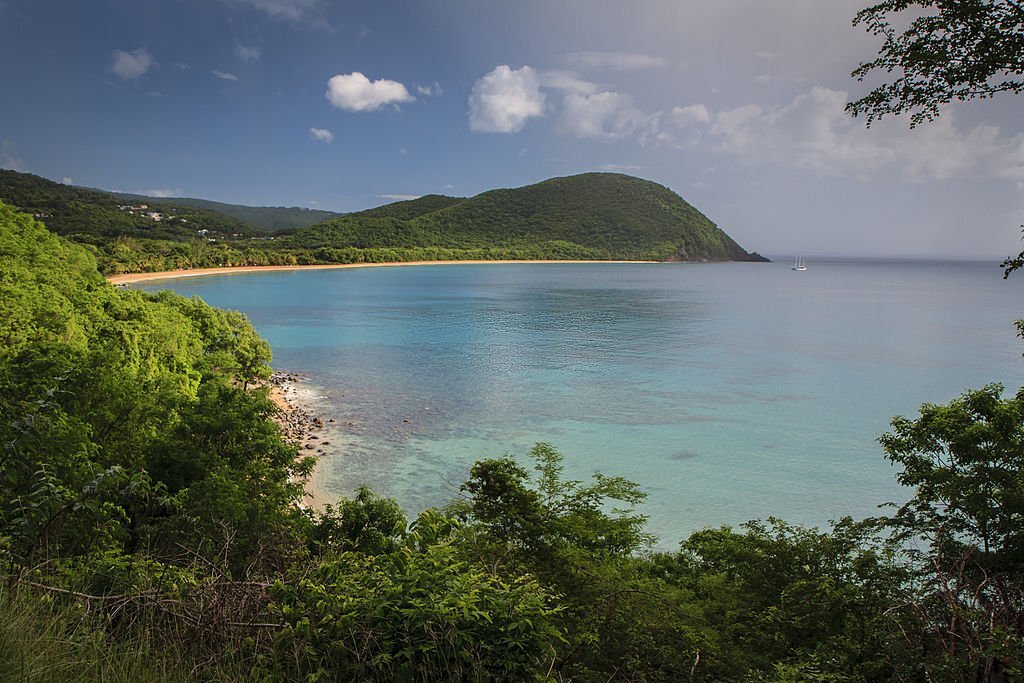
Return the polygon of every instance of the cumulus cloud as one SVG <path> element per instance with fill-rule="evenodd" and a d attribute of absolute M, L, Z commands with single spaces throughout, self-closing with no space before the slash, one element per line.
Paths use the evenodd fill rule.
<path fill-rule="evenodd" d="M 359 72 L 336 75 L 329 80 L 325 96 L 334 106 L 348 111 L 373 111 L 389 104 L 398 104 L 416 100 L 402 83 L 393 80 L 381 79 L 372 82 L 363 74 Z"/>
<path fill-rule="evenodd" d="M 182 195 L 182 190 L 178 188 L 158 188 L 156 189 L 142 190 L 134 193 L 155 198 L 163 198 L 178 197 Z"/>
<path fill-rule="evenodd" d="M 597 84 L 593 83 L 582 78 L 576 73 L 572 71 L 563 71 L 556 70 L 552 71 L 541 72 L 538 76 L 541 86 L 547 88 L 555 89 L 563 92 L 586 95 L 594 93 L 599 89 Z"/>
<path fill-rule="evenodd" d="M 228 0 L 234 3 L 248 6 L 263 12 L 272 18 L 298 22 L 310 18 L 319 12 L 320 0 Z"/>
<path fill-rule="evenodd" d="M 112 56 L 113 61 L 109 71 L 123 80 L 134 80 L 148 72 L 155 64 L 152 56 L 144 47 L 130 52 L 115 50 Z"/>
<path fill-rule="evenodd" d="M 416 85 L 416 91 L 421 95 L 427 97 L 436 97 L 442 95 L 444 92 L 440 84 L 435 81 L 432 85 L 424 86 Z"/>
<path fill-rule="evenodd" d="M 422 195 L 400 194 L 381 194 L 376 196 L 380 198 L 393 200 L 398 201 L 403 201 L 414 200 L 422 197 Z"/>
<path fill-rule="evenodd" d="M 569 63 L 581 68 L 606 68 L 618 70 L 634 70 L 666 67 L 666 61 L 662 58 L 645 54 L 618 52 L 585 51 L 570 53 L 564 56 Z"/>
<path fill-rule="evenodd" d="M 535 71 L 529 66 L 513 69 L 507 65 L 500 65 L 474 83 L 469 100 L 469 128 L 475 132 L 487 132 L 508 133 L 520 131 L 530 118 L 544 116 L 545 95 L 540 91 L 540 82 Z"/>
<path fill-rule="evenodd" d="M 648 115 L 633 106 L 632 96 L 610 90 L 589 95 L 570 94 L 565 97 L 563 104 L 562 125 L 569 132 L 579 138 L 622 139 L 638 133 L 645 134 L 656 132 L 658 118 L 658 114 Z"/>
<path fill-rule="evenodd" d="M 722 111 L 717 114 L 710 130 L 719 151 L 736 156 L 748 163 L 778 165 L 827 172 L 869 173 L 894 160 L 895 151 L 878 136 L 869 136 L 860 124 L 845 114 L 844 107 L 848 97 L 844 92 L 817 87 L 799 95 L 787 106 L 766 109 L 758 105 L 747 105 Z"/>
<path fill-rule="evenodd" d="M 73 180 L 71 177 L 67 176 L 63 176 L 61 180 L 61 183 L 65 185 L 71 185 L 73 184 Z"/>
<path fill-rule="evenodd" d="M 256 46 L 251 47 L 240 44 L 236 44 L 235 50 L 236 54 L 241 61 L 246 62 L 254 61 L 259 59 L 261 55 L 261 51 L 260 47 Z"/>
<path fill-rule="evenodd" d="M 674 109 L 672 119 L 680 127 L 703 134 L 717 152 L 734 157 L 745 164 L 773 166 L 865 178 L 885 168 L 893 168 L 907 180 L 939 180 L 971 175 L 1024 181 L 1024 133 L 1008 138 L 997 127 L 983 124 L 964 131 L 957 124 L 955 109 L 950 109 L 930 125 L 909 130 L 904 120 L 896 119 L 879 122 L 869 130 L 844 112 L 848 93 L 816 86 L 783 106 L 771 107 L 751 104 L 704 114 L 698 105 Z"/>
<path fill-rule="evenodd" d="M 598 168 L 603 171 L 625 173 L 633 173 L 648 168 L 646 166 L 631 164 L 622 164 L 606 163 L 600 165 Z"/>
<path fill-rule="evenodd" d="M 234 81 L 238 81 L 240 79 L 234 74 L 217 70 L 211 70 L 211 74 L 222 80 Z"/>
<path fill-rule="evenodd" d="M 674 123 L 683 128 L 698 124 L 708 124 L 711 120 L 711 116 L 710 112 L 706 106 L 702 104 L 696 104 L 683 107 L 675 107 L 672 109 L 671 116 Z"/>
<path fill-rule="evenodd" d="M 931 124 L 906 132 L 896 148 L 904 160 L 904 174 L 913 179 L 943 179 L 971 174 L 1010 180 L 1024 181 L 1024 133 L 1008 138 L 1002 135 L 998 126 L 979 124 L 967 131 L 960 130 L 956 125 L 956 116 L 950 111 Z"/>
<path fill-rule="evenodd" d="M 19 158 L 14 157 L 10 152 L 10 141 L 4 140 L 0 149 L 0 168 L 21 172 L 25 172 L 27 168 L 23 161 Z"/>
<path fill-rule="evenodd" d="M 328 129 L 312 127 L 308 130 L 312 139 L 324 142 L 329 144 L 333 141 L 334 137 L 333 133 Z"/>

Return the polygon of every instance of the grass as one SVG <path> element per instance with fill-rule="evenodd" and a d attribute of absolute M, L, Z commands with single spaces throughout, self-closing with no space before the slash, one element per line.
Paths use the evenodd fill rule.
<path fill-rule="evenodd" d="M 165 637 L 156 642 L 144 630 L 138 629 L 125 639 L 113 640 L 80 606 L 24 591 L 0 590 L 0 681 L 20 681 L 35 683 L 61 683 L 101 681 L 105 683 L 170 683 L 200 680 L 235 681 L 251 680 L 251 672 L 230 663 L 209 665 L 197 673 L 194 658 L 179 649 L 188 641 Z"/>

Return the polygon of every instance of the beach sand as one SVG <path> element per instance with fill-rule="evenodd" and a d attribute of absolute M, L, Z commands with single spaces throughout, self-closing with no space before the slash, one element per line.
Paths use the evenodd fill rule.
<path fill-rule="evenodd" d="M 299 388 L 302 378 L 292 373 L 277 372 L 271 377 L 269 397 L 278 408 L 278 414 L 274 417 L 281 430 L 285 440 L 299 447 L 299 456 L 315 456 L 317 462 L 306 484 L 306 491 L 301 504 L 315 510 L 322 510 L 325 504 L 336 502 L 333 498 L 329 497 L 324 487 L 323 470 L 319 461 L 322 457 L 329 456 L 329 450 L 325 448 L 331 444 L 324 438 L 324 421 L 316 412 L 308 396 Z"/>
<path fill-rule="evenodd" d="M 419 261 L 397 262 L 279 266 L 247 266 L 189 269 L 167 271 L 108 275 L 107 280 L 113 284 L 126 284 L 163 279 L 264 272 L 305 270 L 348 269 L 352 268 L 451 265 L 512 264 L 578 264 L 585 263 L 602 264 L 659 263 L 654 261 L 588 260 L 455 260 L 453 261 Z"/>

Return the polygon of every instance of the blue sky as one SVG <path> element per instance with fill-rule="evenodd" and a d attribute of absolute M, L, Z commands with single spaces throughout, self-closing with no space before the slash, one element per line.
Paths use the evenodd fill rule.
<path fill-rule="evenodd" d="M 582 0 L 347 2 L 294 0 L 0 0 L 0 165 L 79 185 L 129 192 L 198 197 L 254 205 L 293 205 L 352 211 L 431 192 L 462 196 L 586 171 L 617 170 L 663 183 L 695 205 L 747 248 L 768 254 L 1002 257 L 1019 251 L 1024 201 L 1024 96 L 952 106 L 933 124 L 910 131 L 903 121 L 887 121 L 868 129 L 843 113 L 843 103 L 867 90 L 848 73 L 877 52 L 877 41 L 849 23 L 864 1 L 724 0 L 713 3 Z"/>

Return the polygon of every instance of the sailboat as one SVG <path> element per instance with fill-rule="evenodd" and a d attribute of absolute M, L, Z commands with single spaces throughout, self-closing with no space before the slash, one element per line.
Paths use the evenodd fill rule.
<path fill-rule="evenodd" d="M 807 269 L 805 264 L 802 258 L 798 256 L 795 261 L 794 265 L 791 270 L 798 271 L 804 271 Z"/>

